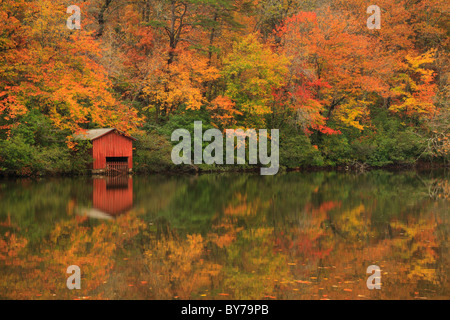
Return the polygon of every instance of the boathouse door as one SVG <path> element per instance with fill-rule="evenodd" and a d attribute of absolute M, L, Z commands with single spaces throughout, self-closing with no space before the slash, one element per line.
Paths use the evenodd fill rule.
<path fill-rule="evenodd" d="M 113 175 L 126 174 L 128 171 L 128 157 L 106 157 L 106 173 L 109 175 Z"/>

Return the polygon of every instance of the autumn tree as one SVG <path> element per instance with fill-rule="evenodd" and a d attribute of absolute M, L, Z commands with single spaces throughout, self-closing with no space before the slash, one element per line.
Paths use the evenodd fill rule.
<path fill-rule="evenodd" d="M 16 121 L 10 121 L 16 114 L 23 114 L 31 110 L 37 110 L 48 117 L 56 128 L 70 132 L 75 132 L 90 125 L 111 126 L 126 130 L 136 127 L 138 119 L 134 110 L 119 102 L 111 91 L 111 85 L 104 68 L 97 62 L 102 53 L 89 32 L 81 30 L 69 30 L 64 23 L 67 18 L 66 9 L 62 2 L 42 0 L 33 3 L 32 7 L 22 11 L 15 11 L 18 5 L 12 5 L 7 1 L 1 3 L 11 18 L 19 35 L 24 29 L 29 32 L 25 44 L 19 39 L 8 45 L 10 47 L 0 67 L 6 71 L 1 74 L 0 93 L 3 102 L 4 126 L 18 125 Z M 20 60 L 13 57 L 19 54 Z M 7 115 L 4 110 L 9 110 Z"/>
<path fill-rule="evenodd" d="M 274 97 L 271 92 L 283 85 L 285 77 L 288 72 L 288 68 L 289 60 L 281 54 L 274 53 L 271 48 L 259 42 L 257 38 L 253 33 L 234 44 L 232 52 L 224 59 L 224 65 L 222 73 L 226 83 L 226 87 L 224 95 L 236 103 L 236 107 L 244 116 L 240 123 L 243 127 L 264 126 L 265 122 L 264 117 L 272 112 L 274 105 Z"/>
<path fill-rule="evenodd" d="M 358 21 L 343 19 L 345 15 L 325 9 L 319 14 L 308 12 L 303 12 L 288 18 L 278 30 L 282 40 L 282 50 L 292 59 L 291 74 L 291 80 L 289 84 L 289 91 L 292 96 L 291 101 L 297 111 L 299 123 L 305 128 L 309 127 L 327 131 L 326 124 L 331 117 L 339 121 L 345 126 L 350 126 L 362 130 L 368 118 L 368 106 L 374 102 L 371 93 L 384 95 L 389 91 L 384 76 L 388 71 L 389 64 L 380 60 L 379 49 L 367 36 L 348 26 Z"/>

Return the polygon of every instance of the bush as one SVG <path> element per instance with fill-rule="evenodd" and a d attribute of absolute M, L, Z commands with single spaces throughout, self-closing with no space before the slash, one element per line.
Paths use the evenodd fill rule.
<path fill-rule="evenodd" d="M 392 164 L 411 164 L 416 161 L 425 148 L 425 139 L 415 133 L 414 129 L 401 123 L 399 119 L 393 117 L 389 118 L 384 114 L 374 119 L 375 130 L 369 131 L 366 135 L 354 140 L 351 144 L 353 157 L 358 161 L 374 166 L 382 166 Z"/>
<path fill-rule="evenodd" d="M 351 162 L 351 152 L 352 151 L 347 138 L 346 135 L 342 134 L 337 135 L 323 135 L 322 140 L 319 147 L 322 152 L 323 157 L 326 159 L 325 162 L 326 165 L 339 165 Z"/>
<path fill-rule="evenodd" d="M 47 118 L 36 111 L 32 111 L 21 119 L 21 124 L 12 129 L 8 139 L 0 140 L 0 173 L 11 175 L 18 175 L 22 176 L 50 174 L 80 173 L 86 170 L 87 166 L 92 159 L 88 152 L 91 146 L 90 141 L 84 141 L 80 142 L 74 151 L 70 150 L 65 142 L 68 132 L 59 130 L 52 126 Z"/>
<path fill-rule="evenodd" d="M 153 133 L 146 133 L 148 134 L 137 135 L 136 138 L 139 139 L 135 142 L 134 159 L 134 168 L 136 172 L 155 172 L 169 170 L 175 167 L 171 159 L 171 154 L 172 146 L 169 140 L 164 136 Z"/>
<path fill-rule="evenodd" d="M 61 146 L 56 144 L 46 147 L 39 146 L 28 144 L 22 134 L 18 134 L 0 143 L 0 161 L 2 169 L 6 174 L 23 175 L 27 175 L 56 174 L 67 173 L 73 170 L 71 163 L 70 150 L 66 145 Z"/>
<path fill-rule="evenodd" d="M 301 166 L 310 165 L 318 166 L 323 165 L 323 159 L 318 149 L 314 148 L 311 144 L 309 138 L 302 134 L 298 133 L 294 135 L 282 135 L 280 138 L 280 165 L 284 167 L 291 168 L 296 168 Z"/>

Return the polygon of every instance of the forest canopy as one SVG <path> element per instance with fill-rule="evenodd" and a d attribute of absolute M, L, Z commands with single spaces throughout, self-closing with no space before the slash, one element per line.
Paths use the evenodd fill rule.
<path fill-rule="evenodd" d="M 349 165 L 355 163 L 376 166 L 395 164 L 412 164 L 418 161 L 448 162 L 450 146 L 449 131 L 449 24 L 448 3 L 443 0 L 381 0 L 375 1 L 353 0 L 93 0 L 73 3 L 61 0 L 1 0 L 0 5 L 0 174 L 32 174 L 80 172 L 88 161 L 83 152 L 90 146 L 73 142 L 73 135 L 90 128 L 114 127 L 138 137 L 134 152 L 137 171 L 158 171 L 172 169 L 170 134 L 176 128 L 192 129 L 194 120 L 204 121 L 204 129 L 280 129 L 280 164 L 284 167 Z M 77 5 L 81 13 L 80 29 L 67 28 L 67 7 Z M 367 8 L 374 4 L 380 7 L 380 29 L 369 29 Z"/>

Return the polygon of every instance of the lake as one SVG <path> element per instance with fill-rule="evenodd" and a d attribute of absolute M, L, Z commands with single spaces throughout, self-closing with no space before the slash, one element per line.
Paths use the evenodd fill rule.
<path fill-rule="evenodd" d="M 250 173 L 242 173 L 166 176 L 162 175 L 97 178 L 90 177 L 0 180 L 0 299 L 290 299 L 450 299 L 449 262 L 449 172 L 444 170 L 391 172 L 378 170 L 360 174 L 332 172 L 292 172 L 266 176 Z M 68 290 L 67 280 L 71 275 L 66 269 L 74 264 L 81 270 L 81 289 Z M 377 266 L 380 273 L 371 278 L 371 284 L 378 284 L 380 289 L 368 289 L 368 266 Z"/>

